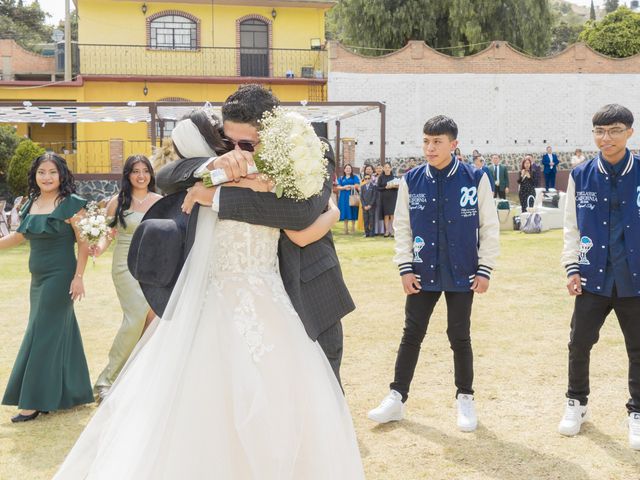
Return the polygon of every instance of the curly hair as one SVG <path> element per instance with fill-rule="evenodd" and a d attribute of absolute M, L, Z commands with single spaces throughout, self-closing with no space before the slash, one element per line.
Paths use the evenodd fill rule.
<path fill-rule="evenodd" d="M 45 162 L 53 162 L 58 172 L 60 184 L 57 200 L 65 199 L 76 191 L 75 179 L 64 158 L 52 152 L 48 152 L 34 159 L 28 174 L 28 196 L 33 202 L 40 196 L 41 192 L 40 187 L 37 185 L 36 176 L 37 171 L 40 165 Z"/>

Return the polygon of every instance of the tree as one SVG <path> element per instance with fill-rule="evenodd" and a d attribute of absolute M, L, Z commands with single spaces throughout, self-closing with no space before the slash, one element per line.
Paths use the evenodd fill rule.
<path fill-rule="evenodd" d="M 377 49 L 397 49 L 402 47 L 410 40 L 423 40 L 434 48 L 441 49 L 446 53 L 460 55 L 474 53 L 483 49 L 492 40 L 503 40 L 531 54 L 542 55 L 546 53 L 550 40 L 551 15 L 548 0 L 341 0 L 329 14 L 330 35 L 348 45 Z"/>
<path fill-rule="evenodd" d="M 73 10 L 70 14 L 71 34 L 71 41 L 78 41 L 78 19 L 77 10 Z M 65 27 L 65 20 L 60 20 L 57 29 L 64 31 Z"/>
<path fill-rule="evenodd" d="M 13 156 L 16 148 L 23 138 L 16 134 L 16 128 L 6 125 L 4 126 L 0 126 L 0 181 L 6 175 L 9 162 Z"/>
<path fill-rule="evenodd" d="M 28 174 L 31 164 L 36 158 L 45 153 L 44 149 L 35 143 L 28 139 L 24 139 L 18 146 L 9 164 L 8 173 L 8 183 L 10 189 L 14 196 L 26 195 L 28 190 Z"/>
<path fill-rule="evenodd" d="M 564 21 L 561 21 L 552 28 L 551 41 L 549 52 L 549 54 L 555 54 L 560 52 L 578 41 L 580 34 L 583 29 L 583 25 L 579 25 L 575 24 L 571 25 Z"/>
<path fill-rule="evenodd" d="M 28 5 L 24 5 L 22 0 L 0 0 L 0 38 L 13 38 L 19 44 L 25 48 L 34 51 L 38 50 L 36 45 L 40 43 L 46 43 L 51 42 L 52 26 L 46 24 L 46 20 L 49 14 L 42 10 L 37 0 Z"/>
<path fill-rule="evenodd" d="M 595 21 L 596 19 L 596 15 L 595 8 L 593 0 L 591 0 L 590 11 L 590 20 Z"/>
<path fill-rule="evenodd" d="M 588 21 L 579 38 L 595 50 L 603 54 L 613 57 L 621 58 L 630 56 L 640 52 L 640 13 L 633 12 L 626 7 L 622 6 L 615 11 L 606 15 L 600 22 Z"/>
<path fill-rule="evenodd" d="M 610 13 L 616 11 L 619 6 L 619 0 L 605 0 L 604 7 L 606 13 Z"/>

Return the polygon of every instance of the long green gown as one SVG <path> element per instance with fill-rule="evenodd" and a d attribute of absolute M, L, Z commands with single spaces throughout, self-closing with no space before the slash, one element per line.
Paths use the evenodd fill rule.
<path fill-rule="evenodd" d="M 71 195 L 65 199 L 49 214 L 30 214 L 31 200 L 27 202 L 22 212 L 22 221 L 18 229 L 30 242 L 29 268 L 31 275 L 29 322 L 2 400 L 3 405 L 16 405 L 22 409 L 46 411 L 54 411 L 93 402 L 92 390 L 80 332 L 69 293 L 69 288 L 76 270 L 75 237 L 72 227 L 64 221 L 74 216 L 87 202 L 79 196 Z"/>
<path fill-rule="evenodd" d="M 112 260 L 112 277 L 123 312 L 123 320 L 114 340 L 109 353 L 109 362 L 107 366 L 99 376 L 95 386 L 96 393 L 100 387 L 111 387 L 141 336 L 147 315 L 150 309 L 140 287 L 139 283 L 134 279 L 128 269 L 127 260 L 129 249 L 134 232 L 142 220 L 144 213 L 128 210 L 125 213 L 126 227 L 118 226 L 118 232 Z"/>

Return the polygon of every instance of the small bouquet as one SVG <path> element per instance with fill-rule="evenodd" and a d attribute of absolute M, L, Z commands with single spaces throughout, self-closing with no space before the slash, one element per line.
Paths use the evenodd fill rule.
<path fill-rule="evenodd" d="M 395 178 L 387 182 L 387 188 L 397 188 L 400 186 L 401 180 L 400 178 Z"/>
<path fill-rule="evenodd" d="M 327 169 L 327 161 L 324 155 L 328 147 L 319 139 L 310 123 L 300 114 L 279 107 L 270 112 L 266 112 L 260 122 L 259 138 L 261 142 L 254 158 L 258 172 L 265 175 L 274 182 L 276 197 L 285 197 L 300 200 L 307 199 L 321 192 L 325 181 L 328 176 Z M 204 173 L 203 180 L 204 186 L 211 186 L 221 183 L 219 176 L 215 171 Z"/>
<path fill-rule="evenodd" d="M 87 215 L 80 219 L 77 224 L 80 230 L 80 235 L 81 239 L 88 243 L 89 246 L 96 246 L 102 238 L 110 238 L 110 234 L 111 230 L 107 222 L 106 209 L 100 208 L 96 202 L 93 201 L 88 203 L 86 207 Z M 92 255 L 93 261 L 95 265 L 95 256 Z"/>

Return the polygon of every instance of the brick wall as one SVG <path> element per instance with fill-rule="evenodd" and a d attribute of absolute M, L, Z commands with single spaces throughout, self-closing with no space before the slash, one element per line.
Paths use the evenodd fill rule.
<path fill-rule="evenodd" d="M 410 41 L 404 48 L 383 56 L 375 57 L 367 57 L 353 53 L 332 40 L 329 44 L 330 72 L 369 73 L 443 73 L 480 74 L 509 73 L 513 74 L 534 73 L 540 74 L 579 73 L 640 73 L 640 55 L 623 59 L 611 58 L 598 53 L 583 43 L 574 44 L 563 51 L 551 57 L 539 58 L 520 53 L 507 43 L 499 41 L 493 42 L 484 50 L 476 54 L 464 57 L 452 57 L 432 49 L 422 41 Z"/>
<path fill-rule="evenodd" d="M 584 45 L 576 45 L 553 57 L 539 59 L 520 54 L 503 42 L 495 42 L 486 50 L 470 57 L 452 58 L 433 51 L 421 42 L 412 42 L 404 49 L 382 57 L 368 58 L 353 54 L 335 43 L 331 43 L 328 94 L 329 101 L 383 101 L 387 106 L 386 137 L 386 160 L 396 161 L 421 156 L 422 126 L 427 119 L 438 114 L 448 115 L 458 122 L 460 149 L 467 156 L 476 148 L 488 159 L 492 152 L 519 158 L 527 152 L 539 157 L 549 145 L 563 158 L 570 156 L 577 147 L 585 151 L 593 150 L 591 117 L 598 108 L 608 103 L 623 103 L 640 117 L 640 56 L 623 59 L 611 59 L 595 53 Z M 378 112 L 374 111 L 341 120 L 341 136 L 356 139 L 356 166 L 361 166 L 365 161 L 378 160 L 380 141 Z M 640 133 L 630 139 L 630 148 L 637 149 L 640 145 Z M 329 138 L 335 137 L 335 129 L 329 124 Z"/>
<path fill-rule="evenodd" d="M 0 63 L 0 72 L 3 80 L 12 80 L 13 75 L 18 74 L 31 74 L 35 73 L 50 74 L 55 74 L 55 61 L 54 57 L 46 57 L 28 51 L 19 46 L 13 39 L 0 39 L 0 57 L 2 60 Z"/>

